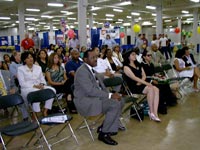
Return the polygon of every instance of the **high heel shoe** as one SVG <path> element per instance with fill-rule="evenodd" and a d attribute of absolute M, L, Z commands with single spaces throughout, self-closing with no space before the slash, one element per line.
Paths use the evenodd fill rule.
<path fill-rule="evenodd" d="M 156 121 L 157 122 L 161 122 L 161 120 L 152 113 L 148 112 L 148 113 L 150 120 Z"/>

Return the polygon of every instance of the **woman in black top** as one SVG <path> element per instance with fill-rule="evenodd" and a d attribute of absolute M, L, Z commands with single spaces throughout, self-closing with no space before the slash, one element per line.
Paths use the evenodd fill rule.
<path fill-rule="evenodd" d="M 42 73 L 45 75 L 46 70 L 48 61 L 48 57 L 47 52 L 43 49 L 39 51 L 37 57 L 37 62 L 40 67 L 41 65 L 42 71 Z"/>
<path fill-rule="evenodd" d="M 141 64 L 138 63 L 136 59 L 136 54 L 135 49 L 129 51 L 123 56 L 125 56 L 124 61 L 124 67 L 125 79 L 132 93 L 142 93 L 147 95 L 147 99 L 149 106 L 150 109 L 148 114 L 149 114 L 150 119 L 159 122 L 161 121 L 158 116 L 157 111 L 158 111 L 159 95 L 159 89 L 152 85 L 151 83 L 147 82 L 146 81 L 146 75 L 141 65 Z"/>
<path fill-rule="evenodd" d="M 150 82 L 150 80 L 151 80 L 152 84 L 156 86 L 159 90 L 160 94 L 160 98 L 159 109 L 158 109 L 160 113 L 165 114 L 167 113 L 167 106 L 165 105 L 173 106 L 177 104 L 177 99 L 173 93 L 172 92 L 168 83 L 163 84 L 159 84 L 157 80 L 146 79 L 148 80 L 145 81 Z M 143 60 L 141 64 L 144 70 L 146 75 L 149 76 L 153 76 L 155 73 L 155 69 L 153 63 L 151 63 L 152 57 L 152 56 L 151 52 L 147 51 L 144 51 L 142 55 Z"/>

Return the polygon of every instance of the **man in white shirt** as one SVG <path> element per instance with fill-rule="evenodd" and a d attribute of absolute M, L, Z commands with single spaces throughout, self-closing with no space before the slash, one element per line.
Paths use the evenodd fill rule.
<path fill-rule="evenodd" d="M 167 61 L 169 58 L 167 48 L 167 42 L 168 40 L 164 35 L 163 33 L 161 39 L 160 37 L 160 42 L 161 52 L 164 56 L 165 55 Z"/>
<path fill-rule="evenodd" d="M 77 35 L 75 33 L 73 38 L 69 40 L 69 48 L 73 48 L 74 50 L 74 48 L 79 49 L 80 46 L 79 41 L 77 38 Z"/>

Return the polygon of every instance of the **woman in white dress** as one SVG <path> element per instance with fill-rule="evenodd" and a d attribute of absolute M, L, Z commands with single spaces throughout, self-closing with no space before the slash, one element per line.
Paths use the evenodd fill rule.
<path fill-rule="evenodd" d="M 46 82 L 43 75 L 42 70 L 40 66 L 34 64 L 34 59 L 33 54 L 32 54 L 28 52 L 24 52 L 21 56 L 21 59 L 23 63 L 23 66 L 18 67 L 17 75 L 21 89 L 21 94 L 26 104 L 28 104 L 27 97 L 28 93 L 46 88 L 51 89 L 55 92 L 55 89 L 49 86 L 46 86 Z M 48 115 L 48 110 L 52 108 L 52 104 L 54 99 L 50 99 L 46 101 L 44 106 L 43 115 L 46 116 Z M 40 103 L 33 103 L 32 106 L 34 112 L 40 112 Z"/>
<path fill-rule="evenodd" d="M 186 68 L 184 60 L 182 59 L 184 55 L 185 52 L 181 49 L 180 51 L 179 49 L 176 53 L 174 61 L 174 66 L 180 78 L 181 77 L 188 77 L 192 79 L 193 79 L 193 88 L 195 91 L 199 91 L 198 86 L 197 88 L 197 83 L 198 79 L 200 76 L 200 74 L 196 67 L 188 66 Z"/>

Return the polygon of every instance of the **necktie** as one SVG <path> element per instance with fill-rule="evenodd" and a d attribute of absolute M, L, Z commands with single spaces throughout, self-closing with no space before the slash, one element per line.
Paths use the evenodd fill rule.
<path fill-rule="evenodd" d="M 4 85 L 3 80 L 0 76 L 0 96 L 8 95 L 7 94 L 7 92 Z"/>

